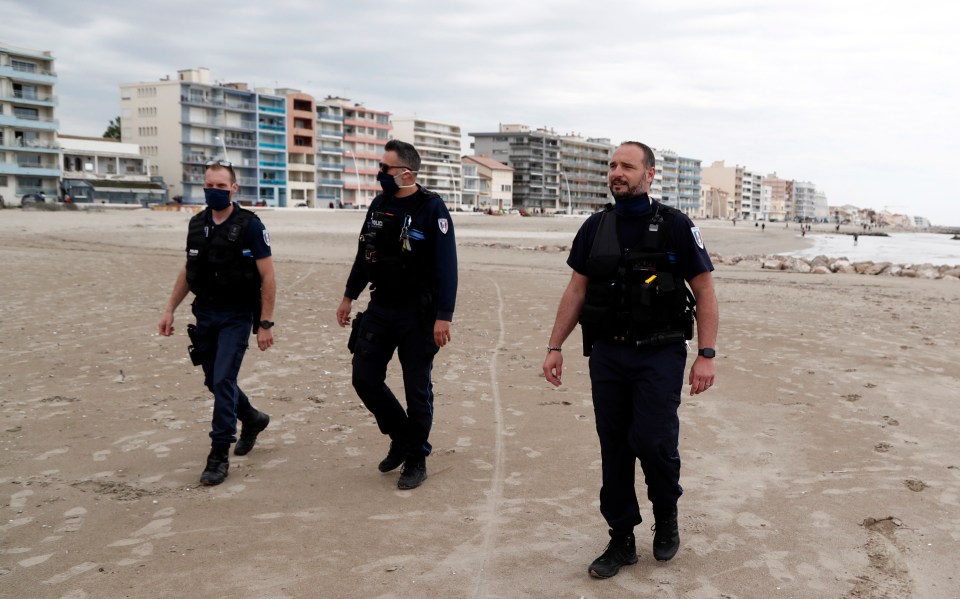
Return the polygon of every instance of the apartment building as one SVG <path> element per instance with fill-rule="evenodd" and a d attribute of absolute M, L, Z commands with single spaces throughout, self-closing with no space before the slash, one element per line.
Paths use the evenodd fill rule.
<path fill-rule="evenodd" d="M 168 199 L 166 187 L 160 176 L 149 176 L 149 158 L 142 156 L 137 145 L 108 139 L 77 136 L 59 135 L 59 141 L 62 153 L 62 178 L 60 189 L 64 200 L 76 203 L 131 204 L 144 206 L 165 203 Z"/>
<path fill-rule="evenodd" d="M 465 190 L 469 188 L 473 194 L 474 187 L 472 182 L 475 178 L 476 182 L 475 201 L 472 205 L 478 210 L 485 211 L 505 211 L 513 208 L 513 184 L 514 176 L 512 168 L 488 157 L 480 156 L 463 156 L 461 160 L 463 166 Z"/>
<path fill-rule="evenodd" d="M 560 150 L 561 138 L 554 131 L 543 128 L 532 130 L 527 125 L 511 124 L 501 124 L 497 132 L 468 133 L 474 138 L 473 149 L 476 156 L 488 157 L 513 168 L 513 207 L 534 211 L 558 211 L 561 205 L 560 192 Z"/>
<path fill-rule="evenodd" d="M 763 219 L 773 221 L 781 221 L 792 220 L 793 192 L 793 180 L 779 178 L 775 172 L 769 174 L 762 179 L 762 185 L 770 188 L 770 197 L 769 202 L 764 210 Z"/>
<path fill-rule="evenodd" d="M 735 214 L 733 201 L 728 192 L 721 188 L 706 184 L 701 184 L 700 189 L 700 210 L 695 214 L 687 214 L 692 218 L 702 218 L 727 219 L 732 217 L 729 215 Z"/>
<path fill-rule="evenodd" d="M 560 136 L 560 175 L 563 186 L 561 190 L 560 210 L 570 213 L 590 213 L 598 211 L 609 201 L 607 176 L 610 161 L 614 148 L 609 139 L 603 138 L 585 138 L 577 134 Z"/>
<path fill-rule="evenodd" d="M 389 139 L 392 128 L 389 112 L 370 109 L 359 103 L 354 103 L 342 98 L 329 98 L 322 103 L 324 106 L 339 105 L 342 115 L 342 125 L 343 135 L 341 144 L 343 161 L 341 197 L 341 205 L 365 209 L 381 190 L 376 178 L 384 146 Z M 326 146 L 329 140 L 325 135 L 321 135 L 321 142 Z M 329 123 L 324 121 L 323 126 L 328 127 Z"/>
<path fill-rule="evenodd" d="M 49 202 L 58 198 L 58 182 L 61 175 L 58 139 L 58 123 L 55 117 L 57 99 L 54 93 L 57 77 L 54 67 L 54 58 L 51 52 L 16 47 L 0 41 L 0 195 L 5 205 L 19 205 L 24 197 L 32 198 L 43 193 Z"/>
<path fill-rule="evenodd" d="M 651 186 L 650 196 L 669 206 L 676 208 L 690 216 L 701 216 L 705 214 L 701 196 L 701 160 L 680 156 L 676 152 L 653 148 L 657 171 Z"/>
<path fill-rule="evenodd" d="M 733 211 L 727 217 L 753 221 L 762 219 L 762 191 L 763 177 L 739 165 L 733 166 L 726 166 L 723 160 L 713 162 L 710 166 L 701 168 L 702 183 L 725 190 L 733 200 Z"/>
<path fill-rule="evenodd" d="M 343 206 L 344 173 L 345 169 L 344 148 L 344 99 L 329 96 L 316 104 L 316 137 L 317 141 L 316 176 L 316 204 L 321 207 L 339 208 Z"/>
<path fill-rule="evenodd" d="M 234 167 L 240 188 L 234 199 L 248 205 L 287 206 L 287 98 L 265 88 L 250 90 L 246 84 L 212 82 L 208 68 L 179 70 L 176 80 L 168 77 L 158 81 L 120 84 L 122 129 L 122 141 L 139 144 L 143 155 L 151 160 L 151 174 L 163 176 L 172 196 L 182 196 L 185 202 L 203 203 L 203 165 L 210 160 L 229 160 Z"/>
<path fill-rule="evenodd" d="M 416 117 L 392 117 L 391 121 L 393 128 L 393 137 L 412 144 L 416 147 L 421 157 L 421 165 L 417 178 L 419 183 L 443 197 L 449 210 L 464 209 L 474 210 L 475 205 L 465 206 L 463 200 L 463 185 L 461 161 L 462 134 L 459 125 Z"/>
<path fill-rule="evenodd" d="M 805 222 L 815 220 L 815 214 L 816 196 L 817 192 L 816 187 L 812 182 L 802 181 L 794 181 L 794 208 L 793 219 L 801 222 Z"/>
<path fill-rule="evenodd" d="M 314 97 L 298 90 L 281 89 L 276 92 L 286 97 L 287 120 L 286 126 L 287 136 L 287 170 L 286 174 L 289 205 L 297 207 L 317 207 L 317 109 Z"/>

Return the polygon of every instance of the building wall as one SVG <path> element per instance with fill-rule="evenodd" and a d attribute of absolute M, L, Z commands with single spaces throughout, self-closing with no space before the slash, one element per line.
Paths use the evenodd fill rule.
<path fill-rule="evenodd" d="M 680 210 L 692 217 L 705 215 L 706 211 L 703 207 L 701 195 L 701 160 L 680 156 L 675 152 L 668 150 L 660 150 L 653 148 L 656 161 L 656 172 L 650 193 L 651 197 Z"/>
<path fill-rule="evenodd" d="M 317 156 L 316 161 L 317 205 L 321 207 L 342 207 L 343 197 L 345 162 L 343 142 L 344 132 L 343 99 L 328 97 L 316 105 Z"/>
<path fill-rule="evenodd" d="M 614 147 L 608 139 L 594 138 L 584 138 L 578 135 L 560 136 L 560 210 L 571 213 L 590 213 L 600 210 L 609 200 L 607 176 L 610 160 Z"/>
<path fill-rule="evenodd" d="M 54 91 L 57 79 L 53 55 L 49 52 L 16 47 L 0 42 L 0 195 L 6 205 L 19 205 L 24 196 L 32 196 L 41 192 L 52 202 L 58 197 L 58 182 L 61 175 L 60 154 L 57 135 L 58 125 L 55 115 L 57 100 Z"/>
<path fill-rule="evenodd" d="M 392 126 L 389 121 L 390 112 L 369 109 L 358 103 L 351 104 L 346 100 L 342 100 L 344 123 L 343 153 L 344 157 L 344 173 L 343 200 L 344 204 L 365 209 L 381 189 L 376 179 L 384 146 L 390 137 Z"/>
<path fill-rule="evenodd" d="M 313 96 L 297 91 L 288 91 L 286 95 L 287 107 L 287 173 L 289 204 L 293 206 L 301 206 L 316 207 L 316 176 L 317 136 L 316 103 Z"/>
<path fill-rule="evenodd" d="M 478 182 L 477 199 L 475 205 L 477 210 L 485 211 L 490 210 L 509 210 L 513 208 L 513 172 L 511 168 L 486 157 L 468 156 L 462 156 L 463 169 L 475 169 Z"/>
<path fill-rule="evenodd" d="M 771 189 L 769 205 L 764 216 L 767 220 L 776 221 L 780 221 L 789 220 L 788 209 L 792 204 L 792 199 L 793 185 L 792 181 L 777 177 L 776 173 L 771 173 L 762 179 L 762 185 L 767 186 Z M 792 207 L 789 211 L 792 213 Z"/>
<path fill-rule="evenodd" d="M 462 150 L 462 133 L 459 125 L 415 117 L 393 117 L 391 121 L 393 128 L 393 137 L 412 144 L 417 148 L 422 163 L 417 178 L 419 183 L 442 196 L 451 211 L 461 207 L 473 210 L 474 205 L 464 206 L 463 197 L 463 184 L 460 157 Z"/>
<path fill-rule="evenodd" d="M 513 168 L 513 201 L 515 207 L 536 211 L 558 211 L 560 204 L 560 136 L 550 130 L 544 129 L 530 130 L 528 126 L 501 124 L 498 132 L 469 133 L 474 137 L 474 154 L 486 156 Z"/>

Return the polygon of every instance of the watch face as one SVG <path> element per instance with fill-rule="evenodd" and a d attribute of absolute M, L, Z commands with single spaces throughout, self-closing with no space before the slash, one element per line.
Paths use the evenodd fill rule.
<path fill-rule="evenodd" d="M 698 353 L 700 355 L 707 358 L 714 358 L 716 354 L 715 355 L 715 350 L 710 348 L 704 348 L 706 349 L 699 350 Z"/>

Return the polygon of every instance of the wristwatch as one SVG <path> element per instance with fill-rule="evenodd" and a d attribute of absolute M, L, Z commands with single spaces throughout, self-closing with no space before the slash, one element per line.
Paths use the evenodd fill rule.
<path fill-rule="evenodd" d="M 698 350 L 698 355 L 703 357 L 712 359 L 716 357 L 716 351 L 712 348 L 703 348 Z"/>
<path fill-rule="evenodd" d="M 264 329 L 268 329 L 272 328 L 275 324 L 273 321 L 267 320 L 261 320 L 259 323 L 259 327 Z"/>

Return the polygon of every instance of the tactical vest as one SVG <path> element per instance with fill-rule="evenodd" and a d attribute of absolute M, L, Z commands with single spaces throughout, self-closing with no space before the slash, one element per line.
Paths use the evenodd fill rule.
<path fill-rule="evenodd" d="M 413 290 L 422 289 L 427 282 L 428 263 L 432 257 L 422 246 L 422 241 L 410 236 L 413 223 L 417 215 L 435 194 L 423 190 L 423 195 L 406 214 L 392 212 L 390 206 L 392 197 L 386 197 L 376 209 L 371 212 L 370 219 L 359 239 L 360 249 L 363 253 L 367 278 L 372 284 L 372 290 L 381 296 L 410 296 Z"/>
<path fill-rule="evenodd" d="M 692 338 L 695 301 L 676 265 L 670 261 L 667 251 L 667 241 L 677 210 L 659 204 L 654 215 L 646 222 L 638 247 L 632 248 L 625 254 L 621 249 L 617 227 L 617 215 L 609 204 L 602 216 L 592 244 L 586 267 L 588 281 L 585 300 L 579 319 L 584 337 L 586 356 L 595 341 L 602 339 L 639 345 L 660 345 Z"/>
<path fill-rule="evenodd" d="M 251 221 L 258 218 L 254 213 L 235 206 L 236 213 L 229 221 L 217 226 L 208 234 L 207 209 L 192 217 L 189 224 L 187 240 L 187 283 L 201 305 L 217 307 L 245 309 L 256 309 L 260 301 L 261 281 L 255 258 L 243 254 L 247 230 Z"/>

